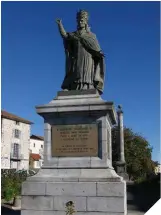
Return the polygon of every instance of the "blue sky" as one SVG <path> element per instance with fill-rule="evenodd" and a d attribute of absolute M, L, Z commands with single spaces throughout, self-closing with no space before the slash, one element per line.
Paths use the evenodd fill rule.
<path fill-rule="evenodd" d="M 59 90 L 64 76 L 65 59 L 62 40 L 59 34 L 55 20 L 58 17 L 62 18 L 63 23 L 67 31 L 72 31 L 76 29 L 76 12 L 80 9 L 85 9 L 89 11 L 90 15 L 89 23 L 92 31 L 96 34 L 102 49 L 106 56 L 106 73 L 104 93 L 102 97 L 108 101 L 113 101 L 115 105 L 122 104 L 124 111 L 124 124 L 145 137 L 153 147 L 153 160 L 159 160 L 159 144 L 160 140 L 159 133 L 159 116 L 160 106 L 159 102 L 160 40 L 160 22 L 160 9 L 159 2 L 2 2 L 2 32 L 1 36 L 2 44 L 2 63 L 1 67 L 2 75 L 2 109 L 18 115 L 34 122 L 32 129 L 32 133 L 39 135 L 43 135 L 43 120 L 40 116 L 36 114 L 35 106 L 42 104 L 46 104 L 54 98 Z"/>

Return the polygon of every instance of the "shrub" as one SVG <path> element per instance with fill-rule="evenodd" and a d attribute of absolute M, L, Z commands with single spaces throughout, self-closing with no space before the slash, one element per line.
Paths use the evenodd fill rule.
<path fill-rule="evenodd" d="M 5 173 L 3 174 L 2 179 L 2 189 L 3 187 L 1 194 L 6 201 L 10 201 L 11 200 L 15 197 L 21 194 L 21 186 L 22 180 L 19 176 L 19 175 L 14 172 L 7 172 L 7 174 Z"/>
<path fill-rule="evenodd" d="M 21 170 L 17 171 L 14 169 L 2 169 L 1 172 L 1 199 L 5 199 L 5 201 L 9 201 L 13 199 L 17 196 L 21 195 L 21 188 L 22 182 L 26 180 L 28 176 L 29 177 L 32 176 L 37 173 L 33 171 Z"/>
<path fill-rule="evenodd" d="M 66 203 L 66 215 L 74 215 L 75 211 L 76 213 L 74 203 L 71 201 L 70 201 Z"/>

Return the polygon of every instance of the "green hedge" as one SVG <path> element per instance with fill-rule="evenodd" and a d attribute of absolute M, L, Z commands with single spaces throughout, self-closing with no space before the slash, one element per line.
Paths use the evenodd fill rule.
<path fill-rule="evenodd" d="M 37 174 L 38 170 L 32 170 L 26 171 L 28 170 L 22 170 L 16 171 L 16 169 L 2 169 L 1 172 L 1 199 L 5 199 L 5 201 L 9 201 L 13 199 L 15 197 L 19 195 L 21 195 L 21 188 L 22 182 L 26 180 L 28 176 L 29 177 L 32 176 L 36 174 Z"/>

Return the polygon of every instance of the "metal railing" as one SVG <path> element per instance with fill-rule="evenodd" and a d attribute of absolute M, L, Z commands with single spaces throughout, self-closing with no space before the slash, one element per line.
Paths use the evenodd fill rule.
<path fill-rule="evenodd" d="M 19 160 L 20 160 L 24 159 L 24 155 L 23 154 L 11 152 L 10 157 L 10 159 Z"/>

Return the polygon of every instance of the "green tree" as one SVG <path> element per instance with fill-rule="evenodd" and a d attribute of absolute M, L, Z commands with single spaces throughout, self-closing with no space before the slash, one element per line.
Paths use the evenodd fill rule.
<path fill-rule="evenodd" d="M 154 172 L 155 163 L 153 162 L 151 158 L 152 148 L 146 139 L 139 134 L 132 131 L 132 129 L 126 128 L 124 128 L 125 156 L 126 163 L 127 167 L 127 171 L 130 180 L 138 181 L 146 179 L 148 175 Z M 118 136 L 118 132 L 117 127 L 116 127 L 113 132 L 113 161 L 116 161 L 118 158 L 118 152 L 119 154 L 118 145 L 118 139 L 117 141 Z"/>

